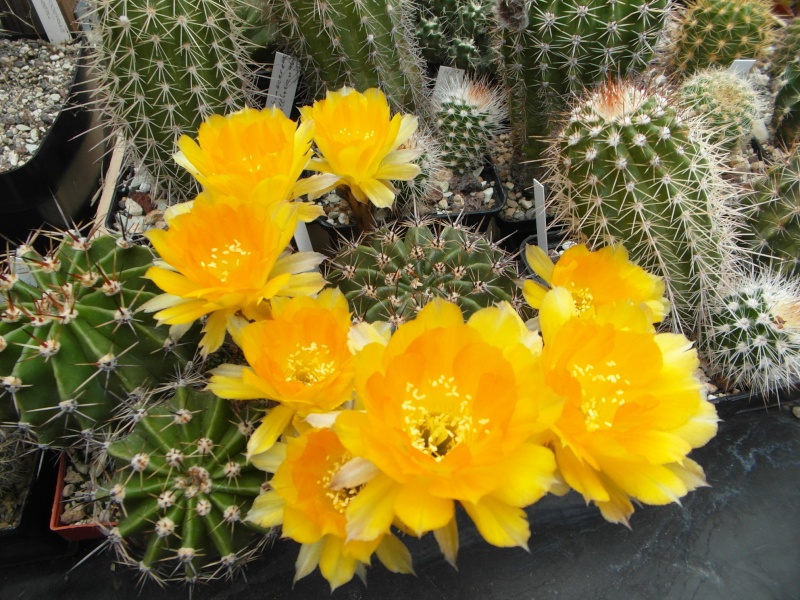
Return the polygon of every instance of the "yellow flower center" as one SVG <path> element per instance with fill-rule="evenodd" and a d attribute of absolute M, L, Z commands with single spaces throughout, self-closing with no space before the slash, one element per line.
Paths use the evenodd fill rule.
<path fill-rule="evenodd" d="M 572 376 L 581 380 L 581 387 L 582 399 L 580 407 L 587 430 L 591 432 L 612 427 L 615 414 L 618 408 L 626 404 L 624 387 L 629 386 L 631 382 L 627 379 L 623 379 L 619 373 L 602 373 L 596 371 L 594 365 L 588 364 L 583 367 L 573 365 L 571 371 Z M 617 365 L 614 361 L 608 361 L 604 364 L 611 370 Z"/>
<path fill-rule="evenodd" d="M 295 346 L 296 350 L 287 357 L 285 369 L 285 381 L 297 381 L 307 385 L 312 385 L 324 380 L 336 372 L 335 362 L 330 359 L 330 350 L 327 345 L 313 342 L 306 346 L 299 343 Z"/>
<path fill-rule="evenodd" d="M 325 490 L 325 495 L 331 502 L 334 509 L 341 514 L 345 514 L 347 507 L 363 488 L 365 484 L 353 487 L 347 487 L 336 490 L 329 489 L 330 484 L 336 474 L 341 468 L 345 464 L 353 458 L 352 454 L 348 453 L 344 453 L 340 458 L 325 474 L 317 483 Z M 330 460 L 330 456 L 326 456 L 326 460 Z"/>
<path fill-rule="evenodd" d="M 570 283 L 570 290 L 573 297 L 574 303 L 578 313 L 582 313 L 593 305 L 594 296 L 590 292 L 589 288 L 577 288 L 574 283 Z"/>
<path fill-rule="evenodd" d="M 220 252 L 218 247 L 211 248 L 210 253 L 210 261 L 200 261 L 200 265 L 215 276 L 223 283 L 227 282 L 230 272 L 239 268 L 243 258 L 249 256 L 252 252 L 243 249 L 240 240 L 234 239 L 232 244 L 229 244 L 225 249 Z"/>
<path fill-rule="evenodd" d="M 438 379 L 430 381 L 429 386 L 436 394 L 441 396 L 436 404 L 451 404 L 453 400 L 459 400 L 453 412 L 432 411 L 418 403 L 427 399 L 427 394 L 423 393 L 411 382 L 406 383 L 406 391 L 411 397 L 405 400 L 400 407 L 407 413 L 404 419 L 405 428 L 411 440 L 411 446 L 439 462 L 451 451 L 463 442 L 472 438 L 476 432 L 473 417 L 469 412 L 472 397 L 468 394 L 464 394 L 463 400 L 454 383 L 454 378 L 442 375 Z M 489 419 L 480 419 L 479 424 L 483 427 L 489 423 Z"/>

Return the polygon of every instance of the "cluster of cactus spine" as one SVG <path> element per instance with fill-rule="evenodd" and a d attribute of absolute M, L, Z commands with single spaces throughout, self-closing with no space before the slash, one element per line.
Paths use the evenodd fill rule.
<path fill-rule="evenodd" d="M 787 158 L 786 163 L 777 163 L 770 168 L 765 180 L 756 184 L 754 192 L 748 199 L 751 204 L 746 221 L 749 237 L 753 238 L 754 250 L 766 262 L 776 261 L 774 265 L 779 270 L 793 276 L 800 275 L 800 154 L 796 149 Z"/>
<path fill-rule="evenodd" d="M 422 4 L 417 8 L 416 23 L 416 33 L 422 53 L 425 59 L 434 64 L 453 66 L 461 69 L 482 70 L 488 69 L 492 61 L 492 53 L 490 40 L 491 20 L 491 0 L 438 0 Z"/>
<path fill-rule="evenodd" d="M 794 19 L 781 34 L 772 67 L 773 82 L 777 87 L 774 105 L 773 122 L 776 137 L 788 146 L 794 145 L 800 135 L 800 19 Z"/>
<path fill-rule="evenodd" d="M 56 236 L 51 250 L 43 255 L 27 243 L 7 257 L 0 272 L 0 403 L 14 403 L 19 412 L 19 426 L 35 433 L 40 444 L 62 447 L 78 440 L 90 441 L 97 436 L 103 438 L 100 428 L 110 426 L 109 421 L 130 413 L 145 398 L 147 390 L 183 369 L 194 350 L 181 347 L 165 327 L 157 327 L 151 316 L 136 312 L 139 306 L 159 292 L 155 285 L 143 278 L 153 259 L 151 251 L 121 238 L 109 235 L 88 239 L 73 231 Z"/>
<path fill-rule="evenodd" d="M 460 226 L 437 222 L 429 223 L 411 222 L 382 228 L 368 234 L 360 241 L 344 247 L 331 260 L 332 265 L 327 277 L 331 284 L 339 287 L 348 300 L 354 317 L 370 322 L 386 321 L 395 326 L 412 319 L 421 308 L 435 297 L 442 297 L 458 304 L 465 316 L 499 301 L 508 301 L 524 315 L 527 311 L 517 284 L 519 276 L 513 257 L 479 234 Z"/>
<path fill-rule="evenodd" d="M 746 389 L 754 393 L 766 394 L 796 384 L 800 375 L 800 284 L 796 279 L 776 275 L 768 270 L 741 275 L 727 282 L 719 297 L 712 305 L 707 326 L 699 348 L 707 363 L 709 375 L 720 377 L 731 388 Z"/>
<path fill-rule="evenodd" d="M 408 0 L 346 0 L 339 2 L 328 2 L 324 0 L 266 0 L 271 22 L 276 24 L 291 53 L 301 61 L 306 77 L 310 77 L 314 95 L 346 86 L 362 91 L 372 87 L 380 87 L 395 110 L 423 115 L 427 102 L 425 87 L 425 70 L 414 34 L 412 3 Z"/>
<path fill-rule="evenodd" d="M 20 487 L 25 485 L 26 480 L 32 477 L 32 470 L 35 456 L 27 445 L 27 437 L 25 432 L 10 426 L 0 425 L 0 515 L 5 511 L 6 502 L 10 503 L 12 498 L 17 498 L 21 492 Z M 0 522 L 4 521 L 0 517 Z"/>
<path fill-rule="evenodd" d="M 763 116 L 763 105 L 756 90 L 750 82 L 727 69 L 715 68 L 711 67 L 697 72 L 682 83 L 679 91 L 682 102 L 695 114 L 705 122 L 712 132 L 710 141 L 725 150 L 732 151 L 749 141 L 757 120 Z"/>
<path fill-rule="evenodd" d="M 516 143 L 526 159 L 540 159 L 553 117 L 563 111 L 566 98 L 609 78 L 644 71 L 651 59 L 667 18 L 668 0 L 620 0 L 611 3 L 599 0 L 574 3 L 557 0 L 522 2 L 518 0 L 499 0 L 496 7 L 503 58 L 503 74 L 506 86 L 510 91 L 510 117 Z"/>
<path fill-rule="evenodd" d="M 690 4 L 678 20 L 676 36 L 670 49 L 671 61 L 676 71 L 686 74 L 714 65 L 729 66 L 735 59 L 764 59 L 768 50 L 774 41 L 773 25 L 777 23 L 771 12 L 771 2 L 767 0 L 697 0 Z"/>
<path fill-rule="evenodd" d="M 621 242 L 629 249 L 631 258 L 644 268 L 665 278 L 674 328 L 689 334 L 698 330 L 715 292 L 716 286 L 734 266 L 738 255 L 735 225 L 740 224 L 741 216 L 729 203 L 735 189 L 721 178 L 721 160 L 713 145 L 704 139 L 702 122 L 686 118 L 674 100 L 658 91 L 623 82 L 606 84 L 576 103 L 567 123 L 550 148 L 550 181 L 554 192 L 552 202 L 560 220 L 583 234 L 591 247 Z"/>
<path fill-rule="evenodd" d="M 249 54 L 246 39 L 241 33 L 242 22 L 227 0 L 90 0 L 96 25 L 96 71 L 99 75 L 100 93 L 99 107 L 131 146 L 135 155 L 171 198 L 184 199 L 192 197 L 196 189 L 193 177 L 172 160 L 178 138 L 183 134 L 193 134 L 206 117 L 239 109 L 254 96 L 252 77 L 247 66 Z"/>
<path fill-rule="evenodd" d="M 252 530 L 243 521 L 255 498 L 266 488 L 266 474 L 248 463 L 245 452 L 248 438 L 256 426 L 254 414 L 249 409 L 188 386 L 178 386 L 168 401 L 150 409 L 129 435 L 108 445 L 108 452 L 116 460 L 117 470 L 106 491 L 98 493 L 98 498 L 118 507 L 124 516 L 117 524 L 107 526 L 107 542 L 117 553 L 120 560 L 137 568 L 142 575 L 159 581 L 174 579 L 192 582 L 230 576 L 244 563 L 255 557 L 267 539 L 264 533 Z M 130 548 L 126 538 L 139 539 L 145 544 L 140 556 Z"/>
<path fill-rule="evenodd" d="M 433 96 L 434 116 L 441 142 L 442 160 L 445 166 L 459 173 L 471 171 L 481 167 L 493 141 L 504 129 L 504 124 L 507 114 L 503 99 L 499 91 L 485 82 L 465 78 L 460 81 L 450 80 L 436 89 Z"/>

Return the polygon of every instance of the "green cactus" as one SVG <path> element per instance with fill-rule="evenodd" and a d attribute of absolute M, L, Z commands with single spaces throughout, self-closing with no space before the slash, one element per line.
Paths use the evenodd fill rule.
<path fill-rule="evenodd" d="M 326 91 L 348 86 L 363 92 L 370 87 L 380 88 L 396 111 L 423 114 L 427 103 L 425 88 L 424 68 L 413 31 L 412 6 L 410 0 L 347 0 L 333 3 L 322 0 L 266 0 L 270 18 L 277 26 L 291 54 L 300 59 L 314 94 L 319 97 Z"/>
<path fill-rule="evenodd" d="M 103 236 L 90 240 L 69 231 L 51 251 L 43 255 L 28 245 L 20 246 L 14 255 L 7 258 L 0 274 L 0 391 L 7 405 L 13 399 L 18 410 L 20 427 L 32 429 L 42 445 L 61 447 L 81 439 L 87 442 L 101 433 L 97 428 L 110 426 L 107 422 L 142 400 L 145 390 L 182 370 L 194 351 L 193 347 L 178 345 L 167 328 L 157 327 L 151 316 L 137 313 L 137 307 L 160 292 L 155 285 L 142 278 L 154 259 L 149 250 L 113 236 Z M 28 284 L 16 272 L 30 269 Z"/>
<path fill-rule="evenodd" d="M 800 275 L 800 154 L 796 148 L 787 158 L 785 162 L 776 163 L 769 171 L 765 180 L 757 183 L 753 194 L 748 199 L 752 207 L 747 212 L 747 231 L 753 239 L 756 253 L 767 262 L 774 262 L 778 270 L 794 276 Z"/>
<path fill-rule="evenodd" d="M 776 21 L 772 14 L 770 0 L 695 0 L 679 17 L 674 41 L 670 52 L 672 65 L 677 72 L 688 74 L 713 65 L 729 66 L 735 59 L 764 59 L 770 46 L 774 43 L 774 33 L 772 28 Z"/>
<path fill-rule="evenodd" d="M 124 516 L 118 523 L 107 527 L 107 542 L 116 552 L 121 561 L 137 568 L 142 575 L 160 581 L 173 579 L 192 582 L 230 576 L 244 563 L 255 557 L 267 539 L 264 534 L 246 527 L 243 521 L 255 498 L 266 488 L 266 474 L 249 464 L 245 456 L 247 441 L 255 426 L 255 417 L 246 404 L 239 405 L 187 386 L 179 386 L 170 400 L 149 410 L 127 437 L 109 444 L 108 452 L 116 460 L 117 470 L 106 491 L 99 493 L 97 499 L 118 506 Z M 137 558 L 127 539 L 140 541 L 145 549 Z"/>
<path fill-rule="evenodd" d="M 17 502 L 13 501 L 25 496 L 24 488 L 32 477 L 35 458 L 32 448 L 27 446 L 28 440 L 24 432 L 14 427 L 4 425 L 0 425 L 0 531 L 12 524 L 9 519 L 14 515 L 11 509 L 22 509 Z M 19 514 L 15 515 L 19 518 Z"/>
<path fill-rule="evenodd" d="M 580 231 L 592 247 L 622 242 L 629 249 L 631 259 L 644 268 L 665 278 L 675 329 L 691 334 L 704 319 L 716 285 L 725 279 L 737 256 L 734 223 L 739 221 L 738 213 L 728 203 L 736 188 L 721 179 L 721 166 L 704 136 L 702 123 L 684 117 L 667 95 L 643 89 L 631 83 L 608 83 L 576 104 L 567 124 L 554 141 L 550 151 L 550 183 L 554 192 L 551 201 L 559 220 Z"/>
<path fill-rule="evenodd" d="M 496 6 L 504 64 L 503 73 L 506 87 L 510 90 L 510 118 L 516 144 L 525 159 L 541 159 L 553 119 L 562 112 L 569 97 L 609 78 L 643 71 L 653 56 L 653 48 L 664 28 L 669 0 L 620 0 L 610 3 L 603 0 L 588 0 L 579 4 L 560 0 L 539 0 L 529 3 L 501 0 Z"/>
<path fill-rule="evenodd" d="M 706 362 L 709 375 L 719 377 L 728 387 L 749 390 L 753 393 L 766 394 L 797 383 L 800 376 L 800 285 L 797 279 L 778 276 L 768 270 L 752 272 L 730 280 L 712 307 L 708 324 L 699 349 Z"/>
<path fill-rule="evenodd" d="M 787 146 L 793 146 L 800 136 L 800 19 L 794 19 L 781 34 L 772 67 L 773 85 L 777 87 L 772 124 L 777 138 Z"/>
<path fill-rule="evenodd" d="M 454 66 L 463 69 L 486 71 L 492 62 L 492 52 L 490 46 L 491 12 L 491 2 L 487 0 L 438 0 L 417 6 L 416 25 L 417 37 L 424 57 L 433 64 Z"/>
<path fill-rule="evenodd" d="M 756 121 L 763 116 L 763 105 L 756 90 L 750 82 L 726 69 L 708 68 L 699 71 L 683 82 L 679 90 L 681 101 L 711 129 L 710 141 L 726 151 L 732 151 L 739 148 L 750 140 Z"/>
<path fill-rule="evenodd" d="M 181 134 L 194 134 L 204 119 L 212 114 L 238 110 L 253 97 L 252 76 L 247 70 L 248 44 L 240 29 L 246 25 L 234 12 L 228 0 L 90 0 L 96 22 L 97 50 L 96 70 L 100 86 L 99 107 L 132 148 L 134 154 L 171 198 L 178 200 L 191 198 L 197 190 L 191 175 L 171 160 Z"/>
<path fill-rule="evenodd" d="M 445 166 L 457 172 L 462 173 L 481 167 L 493 141 L 504 129 L 504 122 L 507 115 L 502 97 L 497 89 L 482 81 L 473 81 L 466 78 L 461 81 L 450 81 L 440 86 L 435 90 L 433 98 L 435 120 L 441 142 L 442 161 Z"/>
<path fill-rule="evenodd" d="M 516 283 L 519 276 L 514 258 L 482 236 L 463 227 L 444 223 L 410 222 L 376 230 L 360 241 L 344 247 L 331 260 L 332 265 L 327 277 L 331 284 L 340 288 L 347 298 L 354 316 L 369 322 L 387 321 L 396 326 L 412 318 L 433 297 L 442 297 L 459 304 L 466 317 L 481 308 L 506 300 L 527 317 L 526 306 Z"/>

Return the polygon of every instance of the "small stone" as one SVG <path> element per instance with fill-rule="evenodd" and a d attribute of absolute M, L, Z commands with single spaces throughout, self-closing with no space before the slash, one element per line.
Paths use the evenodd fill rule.
<path fill-rule="evenodd" d="M 344 225 L 348 225 L 350 224 L 350 220 L 348 215 L 343 213 L 341 213 L 337 219 L 339 224 Z"/>
<path fill-rule="evenodd" d="M 26 149 L 28 153 L 32 155 L 36 153 L 39 148 L 39 144 L 25 144 L 25 149 Z"/>
<path fill-rule="evenodd" d="M 523 199 L 519 201 L 519 205 L 523 208 L 527 210 L 532 208 L 533 207 L 533 203 L 529 200 L 525 199 Z"/>
<path fill-rule="evenodd" d="M 15 126 L 15 130 L 22 132 L 27 132 L 31 130 L 32 129 L 28 126 L 23 124 L 19 124 Z"/>
<path fill-rule="evenodd" d="M 160 221 L 164 221 L 164 211 L 158 210 L 152 210 L 146 215 L 144 220 L 145 224 L 150 225 L 154 225 Z"/>
<path fill-rule="evenodd" d="M 62 513 L 61 520 L 62 524 L 68 525 L 76 523 L 86 518 L 86 514 L 84 506 L 80 504 L 68 508 Z"/>
<path fill-rule="evenodd" d="M 509 197 L 509 198 L 507 201 L 507 206 L 512 208 L 516 208 L 518 205 L 517 201 Z"/>
<path fill-rule="evenodd" d="M 485 204 L 489 202 L 489 201 L 493 196 L 494 188 L 490 187 L 483 190 L 484 201 L 482 202 Z"/>
<path fill-rule="evenodd" d="M 71 484 L 79 483 L 83 481 L 83 477 L 78 473 L 71 467 L 68 467 L 65 475 L 64 480 L 66 483 Z"/>
<path fill-rule="evenodd" d="M 800 406 L 796 406 L 792 407 L 792 413 L 796 418 L 800 419 Z"/>
<path fill-rule="evenodd" d="M 514 207 L 509 207 L 504 210 L 504 216 L 510 220 L 514 219 L 514 215 L 516 210 Z"/>
<path fill-rule="evenodd" d="M 453 205 L 457 207 L 463 207 L 464 205 L 464 197 L 460 194 L 454 194 L 452 198 Z"/>
<path fill-rule="evenodd" d="M 73 496 L 75 492 L 75 484 L 66 484 L 63 488 L 62 493 L 62 497 L 67 498 L 69 498 Z"/>
<path fill-rule="evenodd" d="M 440 209 L 444 210 L 448 210 L 449 205 L 446 199 L 443 198 L 443 199 L 438 202 L 437 205 Z"/>
<path fill-rule="evenodd" d="M 516 185 L 512 182 L 510 181 L 505 183 L 505 187 L 509 190 L 513 190 L 515 186 Z"/>
<path fill-rule="evenodd" d="M 140 216 L 144 214 L 142 206 L 130 198 L 124 198 L 124 209 L 129 215 L 134 216 Z"/>
<path fill-rule="evenodd" d="M 56 93 L 52 93 L 47 96 L 47 99 L 54 103 L 56 102 L 60 102 L 61 100 L 61 95 Z"/>

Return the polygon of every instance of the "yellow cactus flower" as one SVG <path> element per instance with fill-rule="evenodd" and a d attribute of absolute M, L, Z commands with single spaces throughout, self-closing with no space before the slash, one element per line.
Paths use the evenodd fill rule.
<path fill-rule="evenodd" d="M 646 504 L 659 505 L 677 501 L 688 492 L 706 484 L 702 468 L 687 456 L 692 449 L 702 446 L 716 434 L 717 418 L 714 406 L 706 400 L 702 386 L 695 375 L 699 363 L 691 342 L 679 334 L 655 333 L 646 310 L 632 303 L 607 306 L 592 314 L 576 315 L 575 302 L 567 288 L 556 288 L 543 299 L 540 314 L 544 343 L 542 362 L 547 389 L 564 401 L 563 412 L 553 426 L 553 446 L 560 473 L 566 483 L 598 506 L 606 520 L 626 524 L 634 510 L 631 498 Z"/>
<path fill-rule="evenodd" d="M 665 285 L 662 278 L 649 273 L 628 260 L 628 251 L 621 245 L 608 246 L 593 252 L 589 251 L 583 243 L 567 249 L 555 264 L 540 247 L 532 245 L 526 246 L 526 259 L 533 270 L 548 286 L 542 285 L 532 280 L 523 281 L 523 295 L 533 308 L 539 308 L 546 292 L 552 287 L 563 287 L 570 290 L 580 311 L 616 302 L 632 302 L 646 304 L 653 313 L 653 322 L 660 322 L 668 312 L 669 304 L 664 297 Z"/>
<path fill-rule="evenodd" d="M 295 582 L 314 571 L 318 567 L 333 590 L 351 580 L 356 572 L 363 580 L 373 552 L 391 572 L 413 573 L 410 554 L 404 544 L 386 528 L 370 541 L 347 540 L 346 508 L 361 492 L 360 486 L 332 490 L 331 483 L 343 466 L 353 457 L 341 444 L 334 432 L 328 429 L 309 430 L 299 437 L 289 439 L 287 444 L 278 443 L 272 450 L 273 466 L 266 470 L 275 473 L 270 483 L 272 489 L 256 498 L 246 520 L 262 527 L 282 526 L 282 535 L 300 543 L 301 547 L 296 564 Z"/>
<path fill-rule="evenodd" d="M 222 398 L 241 400 L 265 398 L 277 401 L 279 405 L 270 410 L 249 440 L 248 455 L 253 458 L 269 449 L 297 416 L 300 421 L 311 413 L 330 412 L 353 397 L 353 357 L 347 345 L 351 319 L 346 299 L 337 288 L 329 288 L 322 291 L 317 298 L 300 297 L 289 300 L 276 298 L 272 302 L 272 318 L 247 325 L 235 336 L 249 365 L 224 365 L 213 372 L 208 388 Z"/>
<path fill-rule="evenodd" d="M 320 180 L 311 178 L 299 179 L 312 157 L 311 144 L 313 122 L 307 122 L 300 125 L 286 117 L 279 109 L 273 107 L 260 110 L 247 107 L 225 116 L 212 115 L 200 125 L 196 142 L 185 134 L 178 141 L 179 152 L 174 155 L 175 161 L 189 171 L 206 190 L 213 190 L 228 196 L 247 197 L 256 186 L 264 189 L 260 200 L 270 203 L 297 198 L 302 195 L 320 189 Z M 314 204 L 301 204 L 300 219 L 307 222 L 322 214 L 322 209 Z"/>
<path fill-rule="evenodd" d="M 269 315 L 269 300 L 278 297 L 290 297 L 316 294 L 326 283 L 316 269 L 324 258 L 322 254 L 308 252 L 290 253 L 287 249 L 298 221 L 298 205 L 288 202 L 269 204 L 256 200 L 221 197 L 203 192 L 189 207 L 167 214 L 168 230 L 153 229 L 146 234 L 161 258 L 145 275 L 166 293 L 146 302 L 142 308 L 149 312 L 157 311 L 155 317 L 159 322 L 174 325 L 190 323 L 208 314 L 200 347 L 205 356 L 221 346 L 230 319 L 240 311 L 249 319 L 262 318 Z"/>
<path fill-rule="evenodd" d="M 316 101 L 314 105 L 300 108 L 303 123 L 314 121 L 314 140 L 322 158 L 312 160 L 308 168 L 337 176 L 327 189 L 346 184 L 357 201 L 364 204 L 370 202 L 379 208 L 393 205 L 396 191 L 390 180 L 411 180 L 420 173 L 420 167 L 411 162 L 420 156 L 420 150 L 399 149 L 417 129 L 417 116 L 395 114 L 392 118 L 385 95 L 378 89 L 372 88 L 363 93 L 345 87 L 337 92 L 328 92 L 324 100 Z"/>
<path fill-rule="evenodd" d="M 462 504 L 487 542 L 499 546 L 526 546 L 530 530 L 522 508 L 536 501 L 550 489 L 555 467 L 553 454 L 536 440 L 560 413 L 560 400 L 538 401 L 540 338 L 528 330 L 508 303 L 477 311 L 466 324 L 458 306 L 437 298 L 423 308 L 414 320 L 399 326 L 387 344 L 370 343 L 356 355 L 356 391 L 365 411 L 343 411 L 333 425 L 344 446 L 362 462 L 362 468 L 342 471 L 333 486 L 366 484 L 348 508 L 348 539 L 367 541 L 377 538 L 396 517 L 405 529 L 419 536 L 432 530 L 447 560 L 454 564 L 459 544 L 455 520 L 455 500 Z M 372 465 L 371 477 L 365 477 L 363 463 Z"/>

